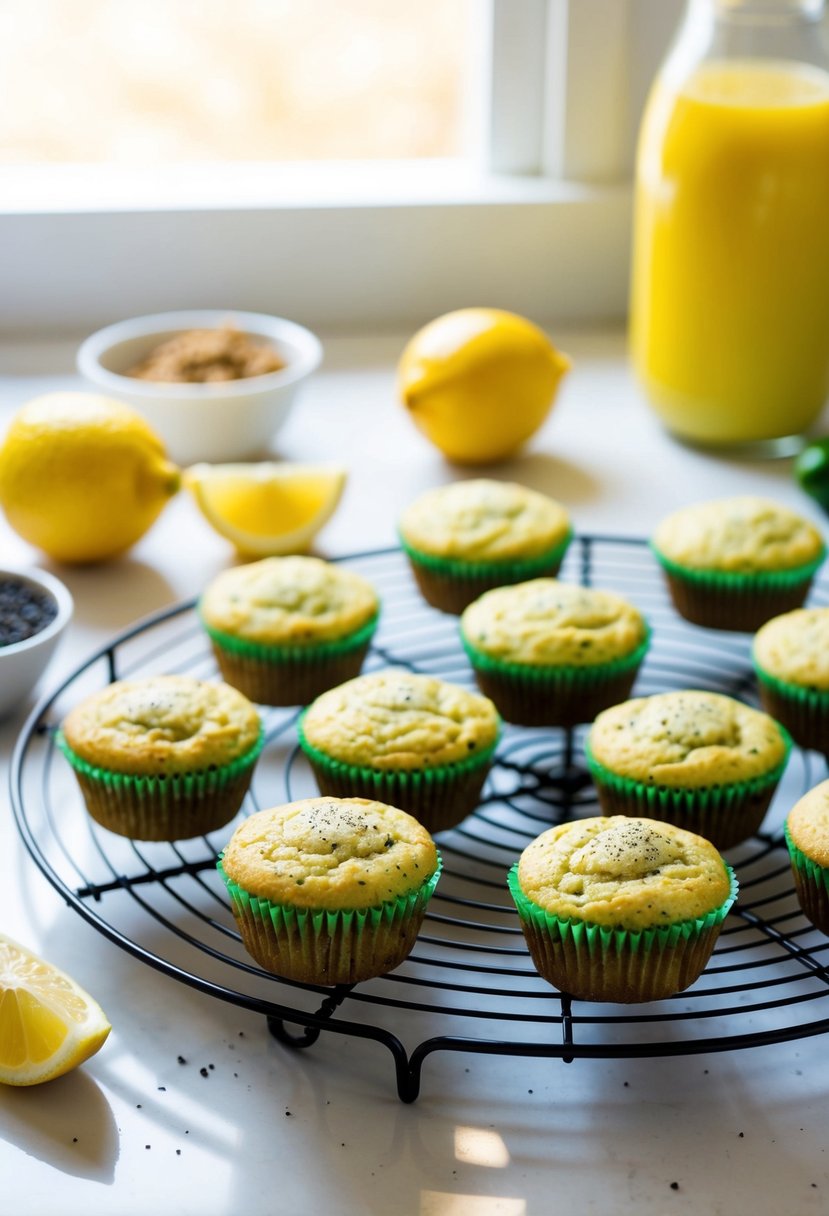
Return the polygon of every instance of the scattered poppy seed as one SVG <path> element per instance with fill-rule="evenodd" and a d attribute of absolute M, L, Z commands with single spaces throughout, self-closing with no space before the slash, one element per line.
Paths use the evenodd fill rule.
<path fill-rule="evenodd" d="M 200 1071 L 200 1075 L 206 1078 L 209 1074 L 207 1068 L 203 1067 L 198 1071 Z"/>

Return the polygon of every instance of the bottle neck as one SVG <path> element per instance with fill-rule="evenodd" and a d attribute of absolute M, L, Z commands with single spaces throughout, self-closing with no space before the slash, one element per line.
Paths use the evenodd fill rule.
<path fill-rule="evenodd" d="M 686 16 L 664 66 L 670 75 L 687 75 L 689 67 L 706 59 L 772 59 L 793 61 L 829 70 L 829 49 L 827 45 L 826 0 L 689 0 Z"/>

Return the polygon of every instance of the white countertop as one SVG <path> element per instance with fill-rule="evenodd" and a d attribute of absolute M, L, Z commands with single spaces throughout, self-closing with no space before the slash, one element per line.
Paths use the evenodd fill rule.
<path fill-rule="evenodd" d="M 818 1037 L 736 1052 L 653 1059 L 560 1061 L 442 1053 L 426 1062 L 420 1100 L 408 1107 L 396 1097 L 390 1062 L 381 1048 L 326 1033 L 309 1052 L 292 1053 L 269 1037 L 262 1017 L 198 992 L 134 960 L 67 907 L 30 860 L 14 827 L 6 793 L 1 827 L 0 927 L 69 972 L 98 998 L 114 1025 L 99 1055 L 69 1076 L 32 1090 L 0 1090 L 2 1208 L 19 1216 L 102 1214 L 331 1216 L 526 1216 L 553 1213 L 742 1213 L 796 1216 L 826 1211 L 829 1198 L 825 1123 L 829 1088 L 826 1038 Z M 544 428 L 521 457 L 498 468 L 496 475 L 523 481 L 563 500 L 583 533 L 647 535 L 661 513 L 693 499 L 745 492 L 767 493 L 809 515 L 826 531 L 826 520 L 792 483 L 789 461 L 739 463 L 685 449 L 662 433 L 630 379 L 620 334 L 558 334 L 575 365 Z M 394 544 L 397 514 L 420 490 L 458 475 L 414 429 L 394 396 L 394 366 L 404 338 L 327 340 L 326 360 L 279 438 L 278 455 L 294 461 L 343 461 L 351 472 L 342 505 L 318 538 L 323 557 Z M 77 607 L 71 631 L 39 690 L 43 694 L 91 652 L 138 617 L 193 595 L 234 556 L 182 493 L 127 558 L 106 567 L 79 569 L 51 566 L 0 523 L 3 563 L 43 565 L 69 585 Z M 0 429 L 17 405 L 45 390 L 74 386 L 72 342 L 33 343 L 0 348 Z M 31 701 L 0 729 L 4 771 Z"/>

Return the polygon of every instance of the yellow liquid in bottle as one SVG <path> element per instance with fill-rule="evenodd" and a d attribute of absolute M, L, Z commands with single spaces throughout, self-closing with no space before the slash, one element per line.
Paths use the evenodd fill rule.
<path fill-rule="evenodd" d="M 731 62 L 704 64 L 677 96 L 657 84 L 643 120 L 637 181 L 631 309 L 631 348 L 635 367 L 656 410 L 670 429 L 692 440 L 723 445 L 798 434 L 819 415 L 829 390 L 829 73 L 790 63 Z"/>

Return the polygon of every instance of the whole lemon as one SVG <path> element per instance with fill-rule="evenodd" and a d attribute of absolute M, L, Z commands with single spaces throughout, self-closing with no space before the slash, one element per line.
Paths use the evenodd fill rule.
<path fill-rule="evenodd" d="M 86 563 L 107 560 L 125 551 L 147 531 L 169 499 L 180 487 L 180 471 L 167 460 L 162 442 L 140 415 L 122 403 L 99 395 L 68 392 L 43 395 L 22 406 L 14 417 L 0 449 L 0 504 L 13 530 L 56 560 L 68 563 Z"/>
<path fill-rule="evenodd" d="M 552 406 L 560 380 L 571 365 L 569 358 L 558 351 L 540 328 L 525 318 L 507 311 L 488 308 L 467 308 L 442 315 L 417 332 L 405 347 L 398 366 L 398 386 L 401 397 L 417 426 L 451 460 L 465 465 L 497 462 L 511 456 L 542 424 Z"/>

